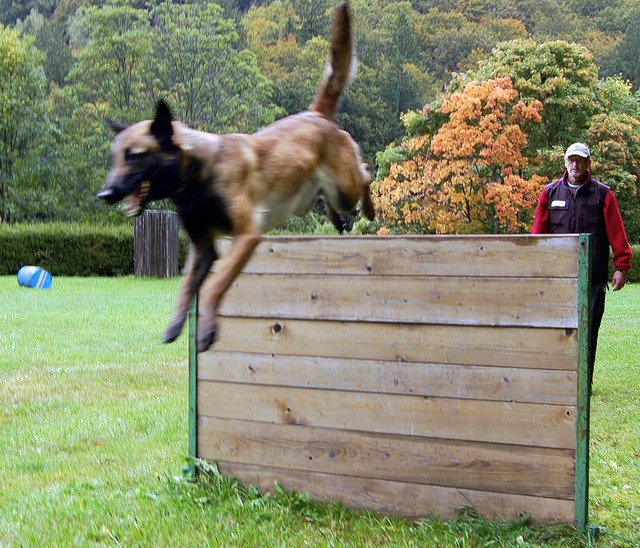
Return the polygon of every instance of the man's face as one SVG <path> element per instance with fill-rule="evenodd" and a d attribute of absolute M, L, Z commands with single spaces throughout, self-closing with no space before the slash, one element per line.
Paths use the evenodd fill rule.
<path fill-rule="evenodd" d="M 565 164 L 568 174 L 569 181 L 573 184 L 581 184 L 586 180 L 587 174 L 591 164 L 591 159 L 576 155 L 571 155 L 565 159 Z"/>

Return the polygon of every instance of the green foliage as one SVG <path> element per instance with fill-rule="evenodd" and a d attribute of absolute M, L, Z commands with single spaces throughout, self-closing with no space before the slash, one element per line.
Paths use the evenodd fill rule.
<path fill-rule="evenodd" d="M 330 15 L 335 5 L 335 0 L 315 0 L 311 2 L 307 0 L 290 0 L 292 5 L 300 20 L 299 34 L 298 37 L 299 41 L 303 43 L 316 36 L 323 36 L 330 23 Z"/>
<path fill-rule="evenodd" d="M 48 270 L 55 276 L 108 276 L 133 274 L 133 226 L 107 226 L 79 225 L 60 223 L 45 223 L 47 224 L 0 225 L 0 275 L 15 274 L 21 267 L 27 265 L 37 265 Z"/>
<path fill-rule="evenodd" d="M 434 80 L 419 62 L 418 52 L 420 48 L 415 30 L 418 15 L 408 2 L 353 2 L 353 7 L 358 72 L 355 79 L 346 90 L 343 107 L 337 118 L 338 123 L 353 135 L 361 147 L 366 161 L 372 164 L 376 151 L 400 134 L 401 128 L 399 117 L 404 110 L 417 107 L 431 95 Z M 329 16 L 334 2 L 272 2 L 250 9 L 243 19 L 243 28 L 250 47 L 258 57 L 262 71 L 274 84 L 274 100 L 289 114 L 307 108 L 315 95 L 329 54 Z M 316 36 L 309 35 L 310 29 L 316 29 Z"/>
<path fill-rule="evenodd" d="M 460 70 L 467 65 L 466 60 L 473 53 L 482 52 L 487 55 L 493 46 L 499 42 L 526 37 L 526 31 L 523 25 L 515 21 L 487 18 L 483 20 L 481 24 L 460 12 L 439 10 L 434 9 L 426 14 L 420 24 L 419 31 L 423 47 L 420 51 L 429 70 L 440 72 L 441 79 L 448 78 L 451 72 Z"/>
<path fill-rule="evenodd" d="M 334 226 L 329 222 L 323 214 L 313 210 L 303 217 L 291 216 L 281 225 L 269 232 L 269 234 L 274 235 L 334 235 L 338 233 Z"/>
<path fill-rule="evenodd" d="M 636 90 L 640 89 L 640 67 L 638 61 L 640 57 L 640 7 L 631 14 L 621 42 L 618 50 L 619 66 L 622 72 L 632 83 Z"/>
<path fill-rule="evenodd" d="M 149 53 L 152 47 L 152 37 L 148 12 L 143 9 L 137 9 L 125 2 L 114 2 L 101 7 L 89 7 L 83 13 L 83 18 L 75 23 L 83 28 L 88 38 L 86 46 L 81 49 L 76 63 L 69 76 L 75 92 L 79 98 L 80 103 L 93 105 L 103 115 L 114 117 L 124 122 L 138 121 L 141 112 L 149 112 L 153 106 L 152 96 L 144 93 L 148 72 L 153 66 Z"/>
<path fill-rule="evenodd" d="M 580 140 L 590 117 L 597 113 L 597 106 L 593 99 L 593 89 L 598 79 L 597 67 L 594 65 L 592 56 L 586 47 L 561 41 L 546 42 L 539 44 L 531 40 L 523 40 L 498 45 L 491 54 L 476 70 L 469 73 L 468 78 L 484 80 L 506 76 L 510 77 L 523 100 L 538 100 L 543 104 L 542 124 L 531 128 L 529 144 L 533 150 L 542 150 L 549 149 L 561 143 L 569 143 Z"/>
<path fill-rule="evenodd" d="M 0 25 L 0 222 L 10 222 L 16 212 L 16 201 L 21 199 L 24 194 L 37 194 L 46 190 L 46 181 L 42 181 L 40 174 L 49 154 L 46 144 L 52 129 L 50 122 L 48 105 L 46 101 L 46 79 L 42 64 L 43 56 L 33 45 L 33 39 L 27 36 L 21 39 L 16 31 Z"/>
<path fill-rule="evenodd" d="M 217 132 L 252 132 L 274 120 L 277 110 L 270 102 L 270 85 L 259 70 L 255 55 L 248 50 L 242 50 L 239 46 L 239 37 L 233 21 L 223 18 L 221 8 L 215 3 L 179 4 L 164 1 L 154 8 L 150 15 L 153 22 L 153 52 L 147 61 L 153 65 L 146 79 L 146 88 L 153 90 L 152 97 L 170 97 L 175 107 L 175 116 L 190 126 Z"/>
<path fill-rule="evenodd" d="M 222 132 L 253 131 L 275 119 L 277 109 L 270 101 L 270 84 L 260 73 L 255 57 L 249 50 L 241 49 L 239 36 L 232 21 L 223 18 L 216 4 L 159 4 L 151 13 L 126 2 L 115 1 L 101 8 L 89 7 L 74 18 L 71 35 L 79 53 L 64 87 L 53 86 L 45 103 L 46 82 L 42 66 L 43 58 L 32 45 L 34 39 L 27 33 L 22 40 L 8 30 L 2 34 L 20 47 L 24 78 L 16 68 L 4 89 L 10 99 L 0 105 L 4 135 L 12 132 L 6 142 L 6 153 L 0 155 L 0 219 L 8 222 L 59 220 L 66 221 L 103 222 L 119 219 L 119 211 L 99 204 L 95 197 L 104 180 L 108 164 L 111 135 L 105 122 L 108 117 L 128 124 L 151 116 L 159 97 L 169 98 L 179 118 L 198 128 Z M 58 79 L 64 79 L 66 68 L 63 55 L 54 63 L 54 41 L 44 40 L 48 65 Z M 54 31 L 35 13 L 20 28 L 38 37 Z M 54 117 L 56 128 L 48 122 Z M 8 61 L 3 68 L 9 70 Z"/>
<path fill-rule="evenodd" d="M 213 3 L 176 4 L 162 1 L 150 11 L 115 1 L 105 6 L 86 9 L 83 17 L 74 23 L 77 41 L 87 40 L 70 75 L 73 92 L 80 105 L 90 104 L 101 117 L 108 116 L 126 122 L 139 121 L 142 112 L 150 116 L 158 98 L 170 98 L 177 117 L 190 126 L 216 132 L 253 131 L 275 119 L 276 108 L 269 101 L 270 85 L 259 72 L 256 59 L 251 52 L 241 49 L 234 22 L 223 17 L 221 8 Z"/>
<path fill-rule="evenodd" d="M 12 132 L 18 141 L 0 134 L 5 149 L 0 155 L 0 215 L 3 222 L 59 220 L 101 222 L 117 219 L 117 211 L 98 206 L 94 198 L 104 179 L 111 136 L 103 124 L 106 117 L 128 124 L 151 116 L 159 96 L 169 100 L 178 118 L 195 127 L 215 132 L 253 131 L 281 116 L 306 108 L 315 94 L 328 54 L 329 25 L 335 0 L 224 0 L 219 3 L 111 0 L 103 4 L 93 0 L 0 0 L 0 19 L 17 27 L 12 39 L 22 47 L 23 71 L 4 86 L 1 82 L 11 63 L 0 66 L 0 89 L 8 95 L 0 98 L 0 130 Z M 592 120 L 611 111 L 638 118 L 638 98 L 618 84 L 608 90 L 596 74 L 615 75 L 637 87 L 636 71 L 639 0 L 610 0 L 557 2 L 553 0 L 466 0 L 423 2 L 387 0 L 351 0 L 359 72 L 347 90 L 337 120 L 360 144 L 365 160 L 384 175 L 391 165 L 384 150 L 391 142 L 401 153 L 403 135 L 433 134 L 446 121 L 437 115 L 443 89 L 456 72 L 461 86 L 472 78 L 487 79 L 509 74 L 523 98 L 534 97 L 544 102 L 543 123 L 528 128 L 530 155 L 539 155 L 538 171 L 549 177 L 557 175 L 557 159 L 567 140 L 585 139 Z M 2 43 L 6 45 L 10 30 L 2 27 Z M 426 104 L 424 116 L 415 115 Z"/>
<path fill-rule="evenodd" d="M 640 242 L 640 168 L 637 163 L 640 153 L 640 120 L 625 113 L 604 112 L 593 119 L 586 138 L 592 148 L 592 170 L 596 177 L 612 187 L 618 200 L 628 237 L 633 242 Z"/>
<path fill-rule="evenodd" d="M 364 161 L 370 164 L 374 163 L 375 153 L 381 146 L 398 133 L 399 119 L 391 119 L 390 112 L 380 90 L 379 72 L 365 65 L 360 63 L 357 75 L 346 90 L 341 108 L 336 117 L 336 121 L 340 127 L 347 131 L 356 138 L 364 157 Z"/>
<path fill-rule="evenodd" d="M 258 59 L 262 71 L 273 84 L 274 101 L 283 108 L 285 114 L 291 114 L 307 108 L 315 96 L 329 53 L 329 44 L 325 33 L 301 43 L 299 37 L 301 24 L 300 19 L 290 3 L 275 2 L 267 6 L 251 8 L 243 20 L 243 28 L 249 42 L 249 46 Z"/>
<path fill-rule="evenodd" d="M 632 266 L 627 273 L 627 282 L 635 284 L 640 283 L 640 243 L 630 244 L 633 252 Z M 613 264 L 613 258 L 611 255 L 609 263 L 609 279 L 611 279 L 615 271 Z"/>
<path fill-rule="evenodd" d="M 58 3 L 56 0 L 0 0 L 0 24 L 13 24 L 18 20 L 26 18 L 30 12 L 34 10 L 43 13 L 48 17 L 53 14 Z"/>
<path fill-rule="evenodd" d="M 34 36 L 34 44 L 44 55 L 44 61 L 43 66 L 48 80 L 58 86 L 64 85 L 66 77 L 72 67 L 74 60 L 71 52 L 66 43 L 66 24 L 61 18 L 47 18 L 36 10 L 32 10 L 28 17 L 23 21 L 18 21 L 16 28 L 22 34 L 28 34 Z"/>

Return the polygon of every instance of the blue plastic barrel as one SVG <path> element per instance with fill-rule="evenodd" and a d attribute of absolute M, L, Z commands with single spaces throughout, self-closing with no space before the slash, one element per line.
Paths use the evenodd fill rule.
<path fill-rule="evenodd" d="M 52 275 L 47 271 L 37 266 L 23 266 L 18 272 L 17 277 L 19 285 L 24 287 L 45 289 L 49 289 L 52 284 Z"/>

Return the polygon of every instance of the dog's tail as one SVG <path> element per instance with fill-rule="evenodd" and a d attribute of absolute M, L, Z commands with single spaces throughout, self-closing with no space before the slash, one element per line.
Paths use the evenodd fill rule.
<path fill-rule="evenodd" d="M 333 118 L 342 92 L 352 76 L 353 42 L 350 17 L 348 3 L 346 2 L 334 10 L 333 25 L 331 44 L 331 57 L 319 90 L 309 110 L 318 112 L 329 118 Z"/>

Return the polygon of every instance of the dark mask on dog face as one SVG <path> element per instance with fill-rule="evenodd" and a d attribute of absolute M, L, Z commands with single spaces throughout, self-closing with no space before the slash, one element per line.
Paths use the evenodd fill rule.
<path fill-rule="evenodd" d="M 96 196 L 110 204 L 123 202 L 125 213 L 131 216 L 139 215 L 150 201 L 158 200 L 171 197 L 180 186 L 181 162 L 180 149 L 173 142 L 173 130 L 171 112 L 164 101 L 160 101 L 153 121 L 142 122 L 129 127 L 110 122 L 111 127 L 117 134 L 112 149 L 112 165 L 107 177 L 105 185 Z"/>

